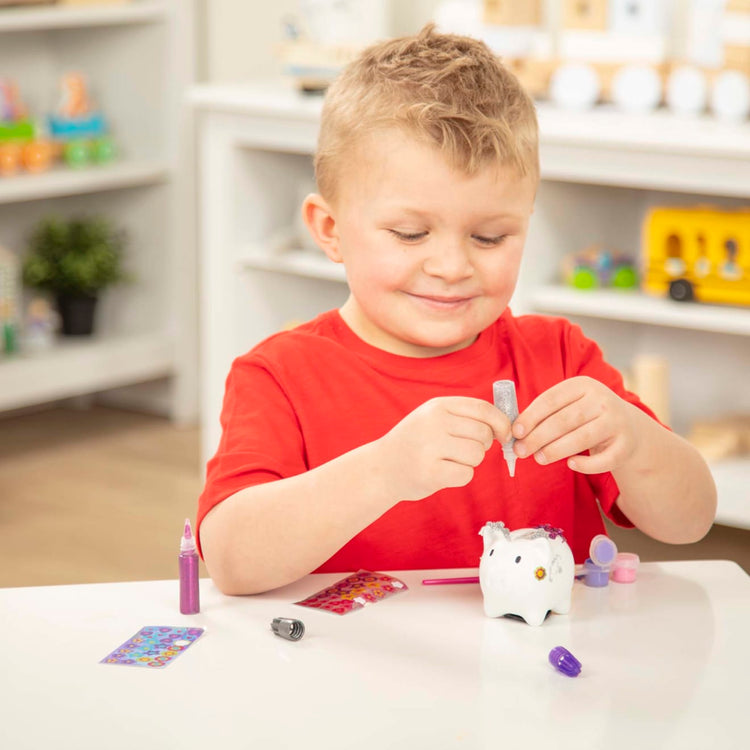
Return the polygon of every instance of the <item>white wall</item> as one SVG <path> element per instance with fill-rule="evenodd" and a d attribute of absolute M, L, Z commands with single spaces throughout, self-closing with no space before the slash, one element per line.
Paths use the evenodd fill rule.
<path fill-rule="evenodd" d="M 203 0 L 203 79 L 209 81 L 239 81 L 278 73 L 278 66 L 273 48 L 283 39 L 282 18 L 294 14 L 298 0 L 212 0 Z"/>

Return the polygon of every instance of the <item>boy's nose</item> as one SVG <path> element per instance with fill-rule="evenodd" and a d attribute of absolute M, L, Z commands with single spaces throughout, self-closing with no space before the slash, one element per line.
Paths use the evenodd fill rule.
<path fill-rule="evenodd" d="M 452 281 L 464 279 L 472 275 L 473 271 L 468 254 L 458 245 L 437 249 L 425 258 L 423 265 L 423 269 L 426 274 Z"/>

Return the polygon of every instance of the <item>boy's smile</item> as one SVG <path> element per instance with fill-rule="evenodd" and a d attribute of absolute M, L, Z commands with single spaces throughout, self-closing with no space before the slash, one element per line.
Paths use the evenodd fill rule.
<path fill-rule="evenodd" d="M 340 174 L 336 197 L 330 204 L 317 195 L 307 198 L 303 211 L 311 231 L 331 259 L 344 264 L 351 293 L 340 313 L 352 330 L 367 343 L 392 353 L 415 357 L 437 356 L 464 348 L 504 312 L 515 287 L 536 186 L 532 179 L 520 177 L 510 170 L 490 164 L 471 176 L 452 168 L 437 149 L 395 128 L 369 134 Z"/>

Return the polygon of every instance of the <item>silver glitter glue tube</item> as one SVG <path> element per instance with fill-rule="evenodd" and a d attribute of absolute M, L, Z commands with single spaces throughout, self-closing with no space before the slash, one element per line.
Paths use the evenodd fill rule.
<path fill-rule="evenodd" d="M 518 416 L 518 411 L 516 391 L 514 382 L 510 380 L 501 380 L 493 383 L 493 397 L 494 405 L 507 416 L 509 420 L 512 424 Z M 510 476 L 514 478 L 515 472 L 516 456 L 513 450 L 515 438 L 511 438 L 511 440 L 502 445 L 503 454 L 508 467 Z"/>

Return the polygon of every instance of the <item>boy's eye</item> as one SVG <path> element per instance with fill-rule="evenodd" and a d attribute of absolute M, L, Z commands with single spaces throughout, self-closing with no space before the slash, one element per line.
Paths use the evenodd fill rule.
<path fill-rule="evenodd" d="M 403 241 L 418 241 L 428 235 L 426 231 L 412 233 L 406 232 L 401 232 L 397 230 L 393 229 L 389 229 L 390 232 L 399 239 Z"/>
<path fill-rule="evenodd" d="M 507 235 L 503 235 L 491 237 L 488 237 L 476 235 L 472 235 L 473 239 L 482 245 L 491 246 L 499 245 L 506 239 Z"/>

